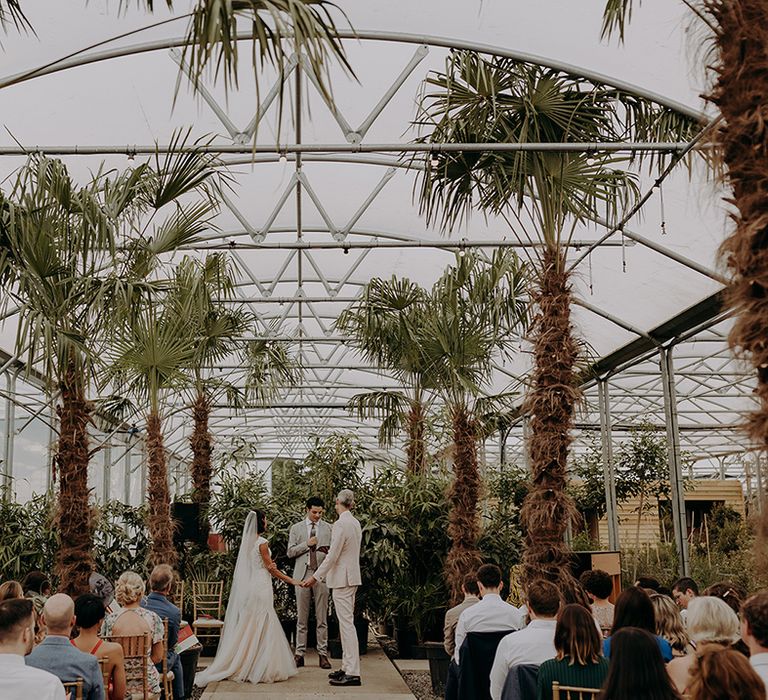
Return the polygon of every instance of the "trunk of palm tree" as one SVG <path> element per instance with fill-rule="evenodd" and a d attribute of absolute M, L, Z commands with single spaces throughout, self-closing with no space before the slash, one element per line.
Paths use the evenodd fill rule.
<path fill-rule="evenodd" d="M 193 486 L 193 500 L 199 507 L 200 538 L 199 543 L 203 545 L 207 543 L 210 530 L 208 511 L 211 495 L 210 483 L 212 474 L 211 456 L 212 452 L 212 437 L 209 431 L 210 401 L 204 391 L 200 390 L 192 406 L 194 426 L 190 441 L 193 457 L 191 471 Z"/>
<path fill-rule="evenodd" d="M 425 427 L 425 415 L 424 404 L 418 400 L 414 400 L 411 404 L 407 418 L 408 432 L 408 443 L 406 447 L 407 463 L 407 470 L 413 474 L 423 474 L 426 470 Z"/>
<path fill-rule="evenodd" d="M 758 446 L 768 447 L 768 143 L 765 126 L 768 115 L 765 98 L 768 87 L 768 74 L 765 69 L 768 40 L 768 2 L 764 0 L 717 0 L 709 5 L 717 26 L 716 41 L 719 57 L 717 68 L 718 79 L 709 98 L 719 108 L 725 123 L 719 133 L 723 159 L 727 169 L 727 179 L 733 189 L 733 197 L 727 201 L 737 209 L 732 216 L 736 228 L 722 245 L 721 253 L 731 274 L 731 282 L 727 290 L 727 300 L 737 313 L 729 338 L 730 345 L 755 367 L 757 379 L 755 395 L 760 407 L 750 414 L 747 427 L 750 436 Z M 762 557 L 768 561 L 768 510 L 764 510 L 761 526 Z"/>
<path fill-rule="evenodd" d="M 89 502 L 88 473 L 89 458 L 88 447 L 88 426 L 91 420 L 91 407 L 86 399 L 81 376 L 77 369 L 74 361 L 69 361 L 64 379 L 60 384 L 61 402 L 57 409 L 60 433 L 55 460 L 55 465 L 59 481 L 59 493 L 56 519 L 60 540 L 55 569 L 59 582 L 58 590 L 73 597 L 89 592 L 89 577 L 93 569 L 91 511 Z"/>
<path fill-rule="evenodd" d="M 566 529 L 577 513 L 574 503 L 566 491 L 568 457 L 574 408 L 578 393 L 575 383 L 575 368 L 578 352 L 570 319 L 571 291 L 568 275 L 565 271 L 565 255 L 561 252 L 546 251 L 538 289 L 533 298 L 538 310 L 531 328 L 534 357 L 532 386 L 525 400 L 525 410 L 530 419 L 529 451 L 532 485 L 521 510 L 526 545 L 523 557 L 523 579 L 526 583 L 540 576 L 567 588 L 574 584 L 570 571 L 571 552 L 565 541 Z"/>
<path fill-rule="evenodd" d="M 174 566 L 177 561 L 177 555 L 173 543 L 173 525 L 170 512 L 170 498 L 168 482 L 166 455 L 163 441 L 161 419 L 157 413 L 151 413 L 147 418 L 148 485 L 147 499 L 149 508 L 148 519 L 148 526 L 151 542 L 150 556 L 152 565 L 167 564 Z"/>
<path fill-rule="evenodd" d="M 453 457 L 454 480 L 448 495 L 450 505 L 448 531 L 451 544 L 446 560 L 446 573 L 454 606 L 462 599 L 461 585 L 466 574 L 476 571 L 482 562 L 477 546 L 480 532 L 478 514 L 478 507 L 481 485 L 477 461 L 477 438 L 475 426 L 465 407 L 457 407 L 452 411 Z"/>

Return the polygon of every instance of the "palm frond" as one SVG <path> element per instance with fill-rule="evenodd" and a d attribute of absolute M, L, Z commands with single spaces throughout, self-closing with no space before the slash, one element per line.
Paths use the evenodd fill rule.
<path fill-rule="evenodd" d="M 331 96 L 328 78 L 328 65 L 331 58 L 337 60 L 346 71 L 352 73 L 333 15 L 337 11 L 346 20 L 344 13 L 333 3 L 323 0 L 199 0 L 193 11 L 185 44 L 183 56 L 189 62 L 193 85 L 197 88 L 206 67 L 213 66 L 214 78 L 222 77 L 226 90 L 238 85 L 237 69 L 239 59 L 237 29 L 239 19 L 245 19 L 250 25 L 252 34 L 251 59 L 257 87 L 259 74 L 266 65 L 274 66 L 282 77 L 289 57 L 293 53 L 306 56 L 312 73 L 327 97 Z"/>
<path fill-rule="evenodd" d="M 284 344 L 277 342 L 260 339 L 251 341 L 246 344 L 242 352 L 241 357 L 246 373 L 245 383 L 246 391 L 249 400 L 257 404 L 264 404 L 270 400 L 279 393 L 280 389 L 294 386 L 300 381 L 301 371 L 299 363 L 289 355 Z"/>
<path fill-rule="evenodd" d="M 392 445 L 396 437 L 403 431 L 406 419 L 406 414 L 410 407 L 411 402 L 405 394 L 399 391 L 373 391 L 354 395 L 348 401 L 347 408 L 357 416 L 360 420 L 376 418 L 381 420 L 378 435 L 379 444 L 383 447 L 388 447 Z"/>
<path fill-rule="evenodd" d="M 634 0 L 607 0 L 603 13 L 603 19 L 601 31 L 601 38 L 605 39 L 610 37 L 618 31 L 620 41 L 624 41 L 626 27 L 631 20 L 634 4 Z"/>
<path fill-rule="evenodd" d="M 34 33 L 34 30 L 30 22 L 24 13 L 19 0 L 0 0 L 0 29 L 6 32 L 12 26 L 17 31 L 30 31 Z"/>

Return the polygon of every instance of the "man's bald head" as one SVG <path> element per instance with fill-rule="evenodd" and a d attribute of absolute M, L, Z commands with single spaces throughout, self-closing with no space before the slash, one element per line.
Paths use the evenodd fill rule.
<path fill-rule="evenodd" d="M 74 602 L 70 596 L 60 593 L 52 596 L 46 601 L 43 610 L 43 618 L 49 634 L 70 636 L 69 635 L 74 624 Z"/>

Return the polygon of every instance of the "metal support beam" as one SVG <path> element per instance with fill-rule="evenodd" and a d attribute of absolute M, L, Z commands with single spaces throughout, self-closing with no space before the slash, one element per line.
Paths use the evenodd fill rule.
<path fill-rule="evenodd" d="M 103 449 L 104 468 L 103 472 L 102 499 L 103 503 L 107 503 L 109 501 L 111 493 L 112 453 L 111 444 L 107 443 Z"/>
<path fill-rule="evenodd" d="M 18 370 L 6 373 L 6 386 L 8 395 L 6 401 L 4 420 L 3 472 L 2 487 L 4 499 L 9 500 L 12 498 L 13 461 L 13 455 L 15 424 L 15 402 L 9 397 L 15 392 L 16 382 L 18 375 Z"/>
<path fill-rule="evenodd" d="M 612 446 L 612 434 L 609 387 L 607 379 L 603 378 L 598 381 L 598 386 L 600 409 L 602 460 L 606 505 L 606 516 L 608 527 L 609 548 L 614 551 L 620 549 L 619 536 L 616 493 Z"/>
<path fill-rule="evenodd" d="M 672 516 L 676 549 L 678 554 L 680 576 L 690 576 L 690 567 L 687 536 L 687 525 L 684 495 L 682 465 L 680 449 L 680 438 L 677 417 L 677 405 L 672 346 L 660 349 L 659 358 L 664 394 L 664 403 L 671 491 Z"/>

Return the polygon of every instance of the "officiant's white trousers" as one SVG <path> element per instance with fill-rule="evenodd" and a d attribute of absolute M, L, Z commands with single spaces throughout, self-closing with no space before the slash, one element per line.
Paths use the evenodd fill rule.
<path fill-rule="evenodd" d="M 338 618 L 342 648 L 342 670 L 349 676 L 360 676 L 360 668 L 359 647 L 356 630 L 354 624 L 354 608 L 357 586 L 352 586 L 331 589 L 335 609 Z"/>

